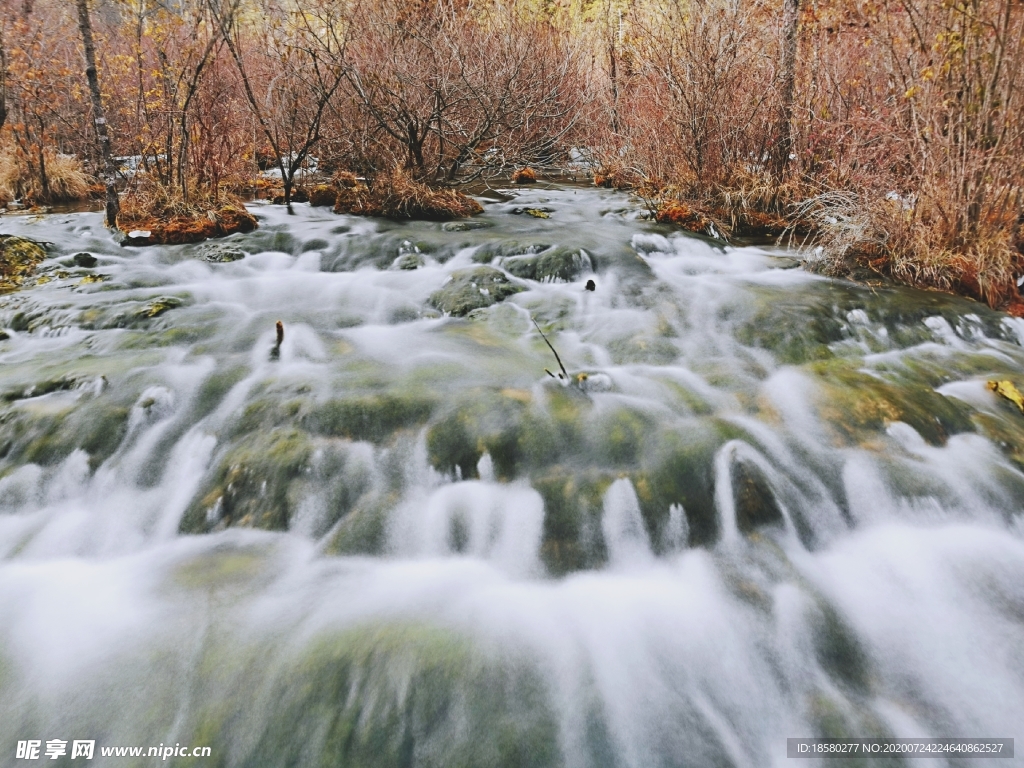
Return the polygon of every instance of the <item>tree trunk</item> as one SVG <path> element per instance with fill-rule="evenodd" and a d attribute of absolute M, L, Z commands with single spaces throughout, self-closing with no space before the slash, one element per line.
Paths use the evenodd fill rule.
<path fill-rule="evenodd" d="M 792 148 L 792 124 L 795 81 L 796 58 L 798 43 L 799 0 L 784 0 L 783 25 L 782 65 L 781 74 L 782 79 L 779 109 L 773 157 L 773 172 L 776 180 L 780 181 L 785 177 Z"/>
<path fill-rule="evenodd" d="M 97 72 L 95 52 L 87 0 L 77 0 L 79 27 L 83 43 L 86 63 L 86 75 L 91 96 L 96 133 L 103 164 L 102 179 L 106 186 L 106 221 L 108 226 L 115 227 L 117 215 L 119 211 L 119 197 L 115 186 L 116 170 L 111 151 L 111 141 L 103 108 Z"/>
<path fill-rule="evenodd" d="M 0 32 L 0 128 L 2 128 L 6 121 L 7 115 L 7 65 L 6 52 L 2 32 Z"/>

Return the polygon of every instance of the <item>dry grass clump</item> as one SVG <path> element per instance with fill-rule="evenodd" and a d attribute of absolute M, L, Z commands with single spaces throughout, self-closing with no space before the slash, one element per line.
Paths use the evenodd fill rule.
<path fill-rule="evenodd" d="M 308 191 L 308 199 L 311 206 L 332 206 L 336 203 L 338 190 L 333 186 L 325 184 L 321 184 L 315 186 Z"/>
<path fill-rule="evenodd" d="M 85 172 L 80 160 L 73 156 L 62 154 L 46 149 L 43 153 L 43 164 L 45 168 L 46 184 L 45 189 L 36 162 L 31 162 L 20 152 L 9 150 L 0 154 L 0 200 L 4 203 L 19 199 L 29 204 L 44 204 L 86 199 L 90 196 L 92 186 L 96 184 L 96 179 Z"/>
<path fill-rule="evenodd" d="M 117 220 L 117 227 L 126 232 L 139 230 L 151 233 L 145 240 L 149 244 L 172 244 L 191 243 L 239 232 L 248 232 L 257 228 L 257 222 L 241 203 L 232 197 L 216 196 L 207 191 L 191 190 L 187 200 L 178 188 L 172 189 L 148 178 L 123 196 Z"/>
<path fill-rule="evenodd" d="M 721 234 L 720 229 L 711 218 L 701 211 L 677 200 L 668 200 L 657 205 L 655 212 L 655 218 L 658 222 L 675 225 L 692 232 L 715 237 Z"/>
<path fill-rule="evenodd" d="M 629 190 L 638 188 L 644 185 L 646 181 L 643 176 L 632 169 L 617 167 L 603 167 L 594 172 L 594 185 L 600 187 L 621 190 Z"/>
<path fill-rule="evenodd" d="M 906 285 L 964 295 L 1019 315 L 1024 314 L 1024 306 L 1016 285 L 1016 278 L 1024 273 L 1024 251 L 1020 247 L 1020 236 L 1017 222 L 984 219 L 970 232 L 966 232 L 943 215 L 943 208 L 927 197 L 917 199 L 895 195 L 871 195 L 848 192 L 831 192 L 806 200 L 797 214 L 814 221 L 817 229 L 811 267 L 822 273 L 846 277 L 868 270 Z"/>
<path fill-rule="evenodd" d="M 537 175 L 533 168 L 528 167 L 524 167 L 513 172 L 511 179 L 514 184 L 532 184 L 537 182 Z"/>
<path fill-rule="evenodd" d="M 682 185 L 663 185 L 647 180 L 637 189 L 658 221 L 677 225 L 689 230 L 706 234 L 716 231 L 716 236 L 732 236 L 775 240 L 788 232 L 806 236 L 815 229 L 814 222 L 799 212 L 792 202 L 800 199 L 802 190 L 796 181 L 777 182 L 768 175 L 740 169 L 714 184 L 701 185 L 692 180 Z"/>
<path fill-rule="evenodd" d="M 467 217 L 482 212 L 482 207 L 475 200 L 460 192 L 448 189 L 438 190 L 413 180 L 406 172 L 398 169 L 376 176 L 368 186 L 357 182 L 351 186 L 342 184 L 339 188 L 334 210 L 339 213 L 400 219 L 443 221 Z"/>

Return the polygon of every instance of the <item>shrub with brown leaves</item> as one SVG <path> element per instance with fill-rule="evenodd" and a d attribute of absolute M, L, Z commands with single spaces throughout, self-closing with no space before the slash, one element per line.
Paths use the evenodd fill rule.
<path fill-rule="evenodd" d="M 357 182 L 354 186 L 340 186 L 334 212 L 397 219 L 411 219 L 437 221 L 445 221 L 472 216 L 483 211 L 479 203 L 459 191 L 450 189 L 434 189 L 425 184 L 415 181 L 403 170 L 398 169 L 375 177 L 368 186 Z"/>

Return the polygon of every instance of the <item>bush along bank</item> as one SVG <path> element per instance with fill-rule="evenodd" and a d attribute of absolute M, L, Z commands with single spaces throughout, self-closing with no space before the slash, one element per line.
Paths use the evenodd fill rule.
<path fill-rule="evenodd" d="M 435 189 L 423 183 L 416 181 L 403 170 L 396 169 L 376 176 L 365 184 L 350 173 L 337 174 L 334 181 L 337 192 L 334 205 L 334 212 L 366 216 L 375 216 L 393 219 L 412 219 L 434 221 L 446 221 L 473 216 L 483 211 L 479 203 L 463 193 L 453 189 Z M 322 197 L 322 191 L 317 194 Z"/>
<path fill-rule="evenodd" d="M 250 232 L 257 228 L 257 222 L 240 201 L 230 196 L 214 195 L 204 191 L 191 191 L 187 196 L 177 189 L 173 190 L 150 181 L 131 190 L 123 196 L 116 226 L 126 235 L 121 245 L 146 245 L 194 243 L 239 232 Z"/>

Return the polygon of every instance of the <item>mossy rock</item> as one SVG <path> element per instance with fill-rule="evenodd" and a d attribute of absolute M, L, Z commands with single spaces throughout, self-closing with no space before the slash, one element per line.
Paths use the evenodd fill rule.
<path fill-rule="evenodd" d="M 547 394 L 546 403 L 534 403 L 517 390 L 472 390 L 457 406 L 431 425 L 427 435 L 428 458 L 432 466 L 440 472 L 468 479 L 477 477 L 477 463 L 486 451 L 491 457 L 497 478 L 505 481 L 533 474 L 566 457 L 577 457 L 585 451 L 584 426 L 591 404 L 585 395 L 557 387 Z"/>
<path fill-rule="evenodd" d="M 376 442 L 386 441 L 398 430 L 426 423 L 435 407 L 434 399 L 410 395 L 376 394 L 357 397 L 330 400 L 325 403 L 313 406 L 301 417 L 301 424 L 315 434 Z"/>
<path fill-rule="evenodd" d="M 382 555 L 387 542 L 387 527 L 390 514 L 400 502 L 400 495 L 394 492 L 382 493 L 370 492 L 363 495 L 338 525 L 325 550 L 328 554 L 343 555 Z"/>
<path fill-rule="evenodd" d="M 143 308 L 135 313 L 135 316 L 140 319 L 152 319 L 158 317 L 168 311 L 182 306 L 184 302 L 180 298 L 174 297 L 160 297 L 150 302 Z"/>
<path fill-rule="evenodd" d="M 634 481 L 641 511 L 656 547 L 661 540 L 671 504 L 681 505 L 686 515 L 690 546 L 703 546 L 713 544 L 719 534 L 718 514 L 715 505 L 715 457 L 721 446 L 732 439 L 744 437 L 742 430 L 718 419 L 700 419 L 661 435 L 657 443 L 650 448 Z"/>
<path fill-rule="evenodd" d="M 217 526 L 241 526 L 275 530 L 286 530 L 296 507 L 296 500 L 290 491 L 294 482 L 308 470 L 313 447 L 309 435 L 296 429 L 279 428 L 268 431 L 251 433 L 227 449 L 218 462 L 211 480 L 185 513 L 179 526 L 181 533 L 198 533 L 210 530 Z"/>
<path fill-rule="evenodd" d="M 516 277 L 544 282 L 571 282 L 581 274 L 594 268 L 589 256 L 583 250 L 564 247 L 555 247 L 536 255 L 505 258 L 499 263 L 503 268 Z"/>
<path fill-rule="evenodd" d="M 644 412 L 628 408 L 618 408 L 613 411 L 596 415 L 587 423 L 588 442 L 592 447 L 592 453 L 605 464 L 618 467 L 633 467 L 640 461 L 645 445 L 650 442 L 650 437 L 656 430 L 655 420 Z"/>
<path fill-rule="evenodd" d="M 0 451 L 11 464 L 35 463 L 44 466 L 50 466 L 60 463 L 78 448 L 89 454 L 89 467 L 93 472 L 116 451 L 126 434 L 130 407 L 110 400 L 90 400 L 85 403 L 58 408 L 29 405 L 19 406 L 0 414 L 0 431 L 5 435 L 0 441 Z"/>
<path fill-rule="evenodd" d="M 878 437 L 891 423 L 899 421 L 911 425 L 930 445 L 943 446 L 950 435 L 974 431 L 970 408 L 960 401 L 942 395 L 931 388 L 913 381 L 895 382 L 888 377 L 875 376 L 858 369 L 856 360 L 835 360 L 809 364 L 808 369 L 819 386 L 818 409 L 823 420 L 830 424 L 838 442 L 847 445 L 861 445 Z"/>
<path fill-rule="evenodd" d="M 382 623 L 331 634 L 322 634 L 287 663 L 268 691 L 267 709 L 275 712 L 263 734 L 259 734 L 248 758 L 239 757 L 235 764 L 270 766 L 302 765 L 323 768 L 340 764 L 376 768 L 418 764 L 468 768 L 484 765 L 500 768 L 545 768 L 562 764 L 557 721 L 548 703 L 545 683 L 532 665 L 508 655 L 491 657 L 478 650 L 468 638 L 452 630 L 422 624 Z"/>
<path fill-rule="evenodd" d="M 489 241 L 477 248 L 472 257 L 473 261 L 480 264 L 490 264 L 494 259 L 499 258 L 503 259 L 520 256 L 534 256 L 552 247 L 548 244 L 544 243 L 523 242 L 514 240 L 506 241 Z"/>
<path fill-rule="evenodd" d="M 513 282 L 500 270 L 484 266 L 454 271 L 448 281 L 430 296 L 430 304 L 443 313 L 455 316 L 464 316 L 477 309 L 488 307 L 526 289 L 524 286 Z"/>
<path fill-rule="evenodd" d="M 541 496 L 544 502 L 544 516 L 541 558 L 550 573 L 558 575 L 574 571 L 602 567 L 607 561 L 607 551 L 601 532 L 604 493 L 617 478 L 617 473 L 593 469 L 579 470 L 563 465 L 556 465 L 531 480 L 531 485 Z"/>
<path fill-rule="evenodd" d="M 844 340 L 844 323 L 836 314 L 835 308 L 828 297 L 815 300 L 789 302 L 781 300 L 773 293 L 770 300 L 757 298 L 764 303 L 752 317 L 737 328 L 736 337 L 743 344 L 768 350 L 783 364 L 801 364 L 835 356 L 829 345 Z"/>
<path fill-rule="evenodd" d="M 15 290 L 22 286 L 25 280 L 31 277 L 40 263 L 46 259 L 46 251 L 42 245 L 29 239 L 17 236 L 0 234 L 0 293 Z"/>
<path fill-rule="evenodd" d="M 246 253 L 239 248 L 225 243 L 209 243 L 202 246 L 198 251 L 198 255 L 204 260 L 213 263 L 224 263 L 236 261 L 245 258 Z"/>

